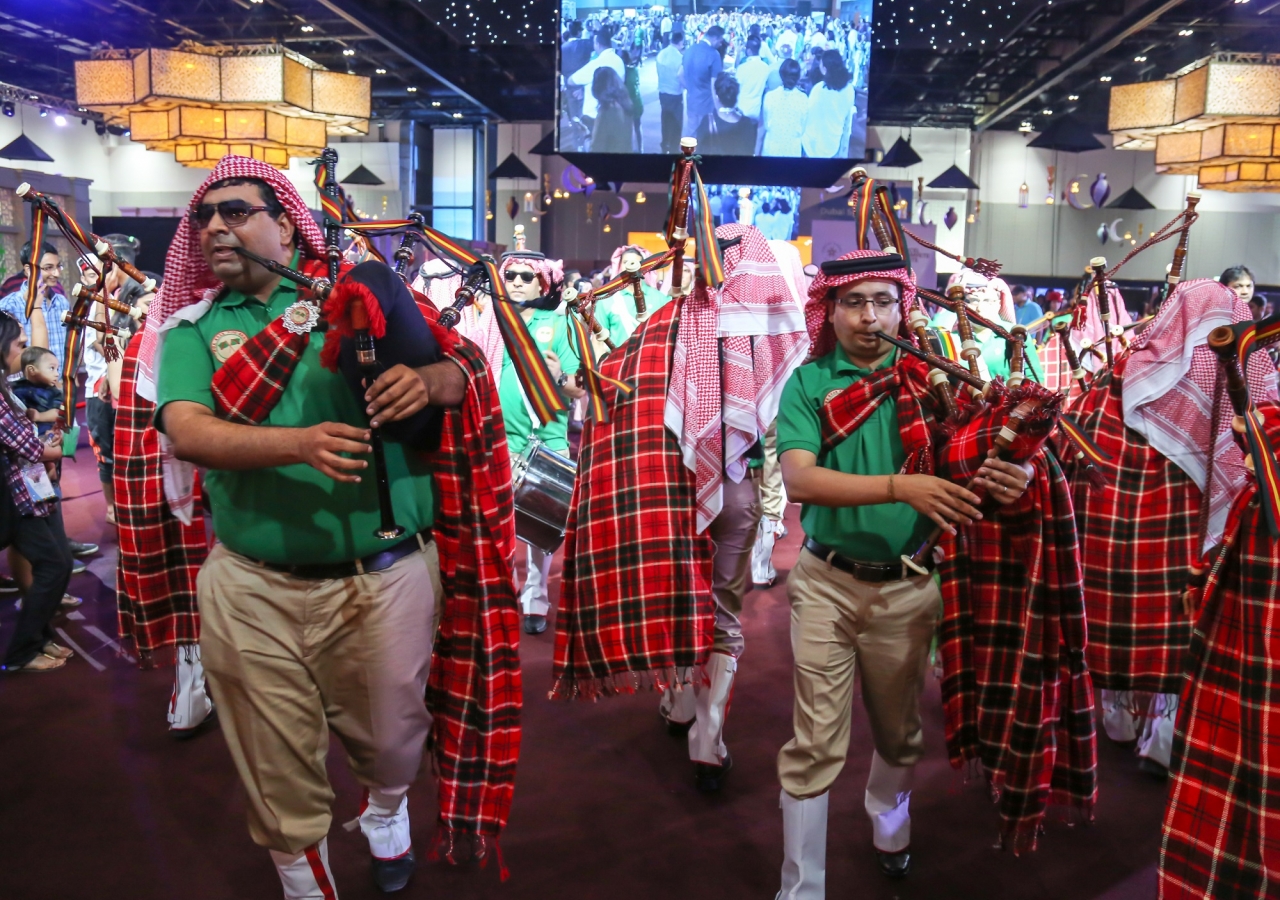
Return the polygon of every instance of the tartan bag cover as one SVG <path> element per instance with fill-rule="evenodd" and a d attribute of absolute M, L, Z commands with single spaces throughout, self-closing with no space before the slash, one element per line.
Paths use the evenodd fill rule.
<path fill-rule="evenodd" d="M 673 301 L 654 313 L 623 346 L 602 360 L 601 373 L 635 386 L 632 395 L 615 399 L 608 424 L 589 421 L 585 425 L 565 541 L 565 558 L 550 697 L 567 699 L 633 692 L 646 684 L 661 689 L 674 681 L 689 682 L 692 668 L 705 662 L 713 642 L 712 545 L 709 537 L 696 531 L 694 473 L 683 464 L 678 439 L 663 425 L 669 378 L 683 301 Z"/>
<path fill-rule="evenodd" d="M 1280 553 L 1269 535 L 1256 495 L 1258 486 L 1252 480 L 1235 501 L 1228 519 L 1222 550 L 1206 584 L 1192 638 L 1175 731 L 1169 797 L 1164 816 L 1158 878 L 1160 900 L 1196 898 L 1271 898 L 1280 892 L 1280 707 L 1280 599 Z M 1272 451 L 1280 447 L 1280 407 L 1272 401 L 1257 404 Z"/>
<path fill-rule="evenodd" d="M 1003 842 L 1017 853 L 1034 849 L 1049 802 L 1068 805 L 1090 818 L 1098 789 L 1093 692 L 1085 661 L 1086 636 L 1077 534 L 1068 482 L 1056 460 L 1042 445 L 1057 419 L 1057 397 L 1026 423 L 1013 447 L 1012 460 L 1032 462 L 1035 471 L 1027 491 L 1017 502 L 962 529 L 943 545 L 947 555 L 941 567 L 944 608 L 939 645 L 944 671 L 942 684 L 948 751 L 953 767 L 975 761 L 983 767 L 996 793 Z M 1022 399 L 1050 393 L 1032 382 L 1008 392 L 1000 388 L 989 407 L 965 418 L 940 454 L 939 470 L 961 482 L 975 474 L 1008 414 Z"/>
<path fill-rule="evenodd" d="M 1146 439 L 1123 423 L 1122 394 L 1127 358 L 1118 360 L 1112 372 L 1100 375 L 1072 409 L 1083 432 L 1111 459 L 1097 462 L 1107 483 L 1093 486 L 1079 467 L 1069 466 L 1080 538 L 1089 642 L 1086 656 L 1095 687 L 1121 692 L 1178 693 L 1182 686 L 1182 668 L 1191 637 L 1191 622 L 1182 611 L 1181 593 L 1186 589 L 1189 568 L 1197 558 L 1198 523 L 1202 491 L 1181 468 L 1150 446 Z M 1134 697 L 1133 708 L 1146 709 L 1145 698 Z"/>
<path fill-rule="evenodd" d="M 912 356 L 901 356 L 892 367 L 874 372 L 849 386 L 826 403 L 820 411 L 822 450 L 828 452 L 856 431 L 886 399 L 894 398 L 898 424 L 907 458 L 902 468 L 903 472 L 933 473 L 930 427 L 935 423 L 931 412 L 925 405 L 930 402 L 928 375 L 929 369 L 925 363 Z"/>
<path fill-rule="evenodd" d="M 522 678 L 518 651 L 520 618 L 514 581 L 515 530 L 511 467 L 496 387 L 483 354 L 474 344 L 438 325 L 436 309 L 421 296 L 415 298 L 443 352 L 461 367 L 467 378 L 467 392 L 461 407 L 444 410 L 441 444 L 430 456 L 437 492 L 438 511 L 432 534 L 438 545 L 444 590 L 444 605 L 434 649 L 426 701 L 434 717 L 430 742 L 438 778 L 439 842 L 434 850 L 453 863 L 461 857 L 459 843 L 470 843 L 473 855 L 482 858 L 508 820 L 521 739 Z"/>
<path fill-rule="evenodd" d="M 283 317 L 277 317 L 238 348 L 214 374 L 211 386 L 219 417 L 232 422 L 255 425 L 264 421 L 281 398 L 302 355 L 309 343 L 310 332 L 297 334 L 287 330 Z M 301 272 L 312 277 L 327 277 L 327 266 L 319 260 L 306 259 L 301 262 Z M 345 264 L 342 269 L 349 270 L 351 264 Z"/>
<path fill-rule="evenodd" d="M 117 573 L 118 620 L 120 635 L 135 640 L 142 665 L 148 664 L 156 650 L 176 645 L 198 643 L 200 619 L 196 601 L 196 576 L 209 550 L 202 516 L 196 516 L 191 525 L 183 525 L 170 511 L 163 486 L 163 459 L 159 434 L 151 424 L 155 406 L 137 395 L 135 383 L 141 334 L 132 339 L 124 356 L 115 432 L 115 456 L 114 481 L 119 550 Z"/>

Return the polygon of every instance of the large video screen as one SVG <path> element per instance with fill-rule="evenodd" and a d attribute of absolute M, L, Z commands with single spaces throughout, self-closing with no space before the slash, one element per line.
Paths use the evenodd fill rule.
<path fill-rule="evenodd" d="M 558 152 L 675 154 L 682 136 L 697 137 L 700 152 L 709 155 L 862 159 L 865 149 L 867 92 L 872 36 L 872 0 L 839 3 L 839 17 L 811 11 L 812 0 L 788 0 L 769 7 L 694 6 L 698 13 L 674 13 L 669 5 L 615 7 L 610 0 L 560 0 Z"/>
<path fill-rule="evenodd" d="M 801 192 L 799 188 L 785 187 L 725 185 L 706 185 L 708 200 L 715 226 L 736 223 L 756 226 L 767 239 L 794 240 L 798 235 Z"/>

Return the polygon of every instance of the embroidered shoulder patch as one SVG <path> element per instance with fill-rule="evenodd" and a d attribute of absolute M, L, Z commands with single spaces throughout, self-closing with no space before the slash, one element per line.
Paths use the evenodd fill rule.
<path fill-rule="evenodd" d="M 232 330 L 227 330 L 216 333 L 211 342 L 211 351 L 218 363 L 224 363 L 247 341 L 247 335 L 243 332 Z"/>

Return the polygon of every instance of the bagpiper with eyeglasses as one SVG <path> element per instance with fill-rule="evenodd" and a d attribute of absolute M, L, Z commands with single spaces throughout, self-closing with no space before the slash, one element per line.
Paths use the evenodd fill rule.
<path fill-rule="evenodd" d="M 516 235 L 516 249 L 503 255 L 499 268 L 510 300 L 521 306 L 521 315 L 533 340 L 565 397 L 572 401 L 585 395 L 577 375 L 581 363 L 569 337 L 566 314 L 560 307 L 560 288 L 564 278 L 561 262 L 524 248 L 522 232 Z M 526 452 L 534 441 L 541 442 L 549 451 L 569 456 L 568 411 L 559 412 L 551 422 L 541 426 L 531 409 L 511 358 L 503 348 L 499 393 L 510 452 L 513 458 Z M 543 633 L 547 628 L 546 617 L 550 609 L 549 580 L 552 555 L 526 542 L 527 576 L 519 598 L 524 614 L 524 632 L 533 635 Z"/>

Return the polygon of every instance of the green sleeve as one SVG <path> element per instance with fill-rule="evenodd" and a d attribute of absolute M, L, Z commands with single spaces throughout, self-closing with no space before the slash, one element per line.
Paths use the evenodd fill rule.
<path fill-rule="evenodd" d="M 776 423 L 777 431 L 777 453 L 780 457 L 786 450 L 795 449 L 807 450 L 819 456 L 821 450 L 821 425 L 817 408 L 811 403 L 803 383 L 803 366 L 794 371 L 784 388 L 780 401 Z"/>
<path fill-rule="evenodd" d="M 216 411 L 211 385 L 214 369 L 211 354 L 194 322 L 183 322 L 165 333 L 160 354 L 159 379 L 157 386 L 157 405 L 156 422 L 158 430 L 163 431 L 160 413 L 166 404 L 175 400 L 195 402 Z"/>
<path fill-rule="evenodd" d="M 566 314 L 559 315 L 555 327 L 553 350 L 561 362 L 561 370 L 571 375 L 576 374 L 580 367 L 581 361 L 569 333 L 570 325 Z"/>

